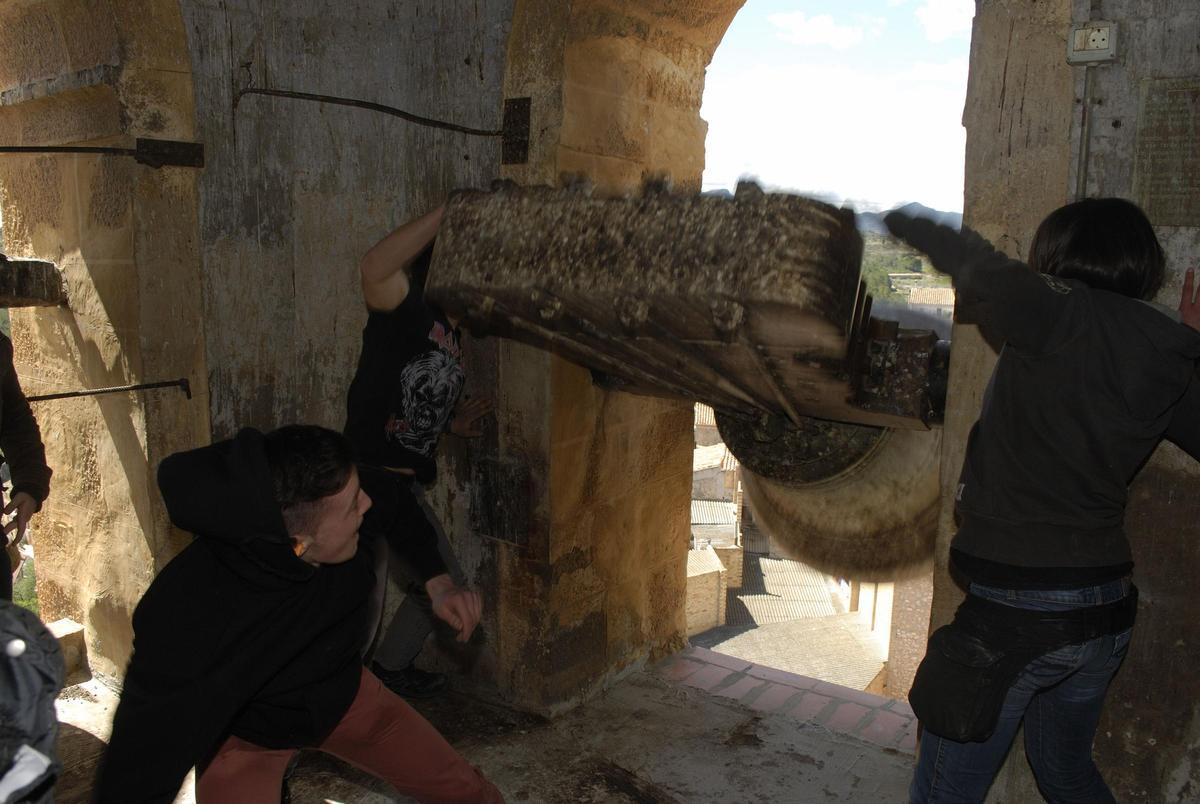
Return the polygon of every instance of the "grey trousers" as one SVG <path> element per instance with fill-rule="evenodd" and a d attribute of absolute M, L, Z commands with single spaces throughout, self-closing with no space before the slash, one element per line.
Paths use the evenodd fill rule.
<path fill-rule="evenodd" d="M 399 670 L 409 666 L 420 653 L 435 623 L 430 600 L 425 590 L 423 580 L 419 578 L 407 560 L 390 548 L 386 540 L 380 539 L 375 548 L 376 582 L 367 644 L 369 648 L 365 659 L 369 663 L 372 659 L 387 670 Z M 464 576 L 447 538 L 442 524 L 429 505 L 420 486 L 414 483 L 410 489 L 437 534 L 439 552 L 453 580 L 460 585 L 464 582 Z M 380 633 L 389 575 L 404 592 L 404 597 L 391 619 Z"/>

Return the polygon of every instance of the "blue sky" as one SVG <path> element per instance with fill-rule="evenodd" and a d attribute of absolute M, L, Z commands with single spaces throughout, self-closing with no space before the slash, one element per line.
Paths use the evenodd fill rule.
<path fill-rule="evenodd" d="M 882 209 L 911 200 L 949 211 L 961 211 L 965 136 L 961 123 L 966 87 L 973 0 L 748 0 L 728 30 L 708 69 L 702 115 L 709 123 L 704 188 L 732 187 L 741 175 L 756 176 L 766 187 L 817 196 L 867 209 Z"/>

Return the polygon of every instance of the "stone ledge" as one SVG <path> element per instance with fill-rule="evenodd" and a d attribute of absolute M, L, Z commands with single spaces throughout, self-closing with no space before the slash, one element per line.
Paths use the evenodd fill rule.
<path fill-rule="evenodd" d="M 0 254 L 0 307 L 58 306 L 66 304 L 66 296 L 61 274 L 53 263 L 37 260 L 10 259 Z"/>
<path fill-rule="evenodd" d="M 48 624 L 48 629 L 58 641 L 64 662 L 64 688 L 90 680 L 91 675 L 87 657 L 87 652 L 83 626 L 67 617 Z"/>

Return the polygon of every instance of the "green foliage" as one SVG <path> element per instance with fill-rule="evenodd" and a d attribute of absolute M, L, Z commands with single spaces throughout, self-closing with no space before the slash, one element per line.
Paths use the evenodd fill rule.
<path fill-rule="evenodd" d="M 36 592 L 36 582 L 34 564 L 33 559 L 28 559 L 24 564 L 14 583 L 13 602 L 22 607 L 27 609 L 35 614 L 39 614 L 39 607 Z"/>
<path fill-rule="evenodd" d="M 894 291 L 889 284 L 888 274 L 920 273 L 925 275 L 918 281 L 921 286 L 950 286 L 949 278 L 935 272 L 924 256 L 889 238 L 869 232 L 864 234 L 864 251 L 861 275 L 866 284 L 868 293 L 876 300 L 903 303 L 907 300 L 907 293 Z"/>

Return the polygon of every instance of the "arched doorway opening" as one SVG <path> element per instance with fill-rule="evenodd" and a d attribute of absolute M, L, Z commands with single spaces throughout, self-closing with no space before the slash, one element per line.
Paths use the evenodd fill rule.
<path fill-rule="evenodd" d="M 872 314 L 949 338 L 954 300 L 948 278 L 937 275 L 923 258 L 895 245 L 886 235 L 880 214 L 903 203 L 919 201 L 962 218 L 965 131 L 962 126 L 973 3 L 881 4 L 851 11 L 814 2 L 784 4 L 752 0 L 738 11 L 708 69 L 702 113 L 709 125 L 703 190 L 716 194 L 730 193 L 741 180 L 754 180 L 769 190 L 797 193 L 855 209 L 864 243 L 863 279 L 873 300 Z M 855 687 L 904 697 L 923 650 L 932 592 L 932 549 L 939 505 L 940 430 L 929 433 L 897 433 L 847 466 L 804 486 L 778 484 L 747 473 L 741 483 L 730 466 L 723 504 L 734 510 L 716 549 L 735 568 L 723 610 L 698 626 L 688 625 L 696 644 Z M 711 542 L 712 490 L 698 481 L 692 508 L 707 519 L 693 522 L 693 548 Z M 697 452 L 697 475 L 710 474 L 714 445 Z M 706 410 L 697 410 L 698 444 L 710 443 Z M 916 542 L 907 536 L 914 531 L 926 534 Z"/>

